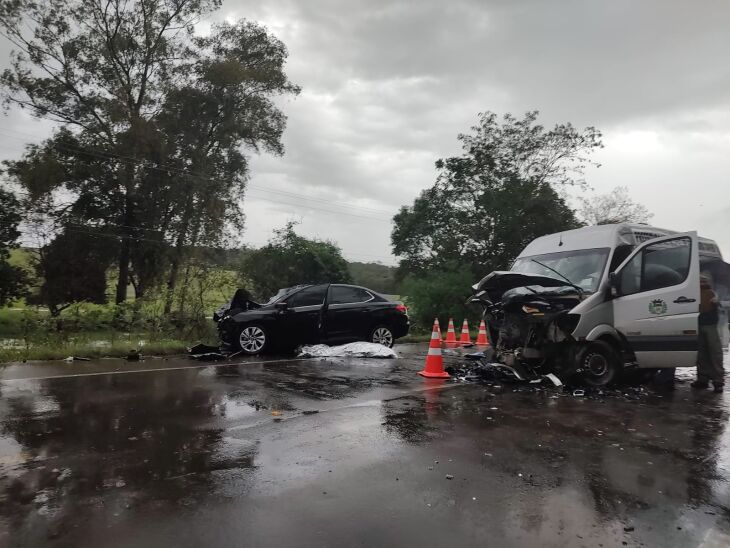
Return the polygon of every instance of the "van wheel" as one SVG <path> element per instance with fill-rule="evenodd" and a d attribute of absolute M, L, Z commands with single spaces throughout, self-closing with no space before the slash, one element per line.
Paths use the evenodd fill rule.
<path fill-rule="evenodd" d="M 619 357 L 617 353 L 611 345 L 602 341 L 596 341 L 588 344 L 580 349 L 576 356 L 576 365 L 579 370 L 582 370 L 582 380 L 586 385 L 594 387 L 604 387 L 618 380 L 621 372 L 621 365 Z"/>

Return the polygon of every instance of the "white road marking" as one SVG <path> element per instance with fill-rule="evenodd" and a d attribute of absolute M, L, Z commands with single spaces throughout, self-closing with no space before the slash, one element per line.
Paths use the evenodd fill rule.
<path fill-rule="evenodd" d="M 86 373 L 68 374 L 52 375 L 40 377 L 26 377 L 10 379 L 0 379 L 1 383 L 24 381 L 35 381 L 51 379 L 86 377 L 96 376 L 126 374 L 171 371 L 190 369 L 203 369 L 211 367 L 221 367 L 235 365 L 255 365 L 305 361 L 311 360 L 311 358 L 294 358 L 289 359 L 258 361 L 251 361 L 220 363 L 209 363 L 197 365 L 148 369 L 143 369 L 112 371 L 92 372 Z"/>

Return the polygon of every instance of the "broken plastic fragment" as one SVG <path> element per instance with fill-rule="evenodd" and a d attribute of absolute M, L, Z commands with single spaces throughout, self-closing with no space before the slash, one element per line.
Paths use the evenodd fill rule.
<path fill-rule="evenodd" d="M 561 380 L 555 375 L 552 372 L 544 376 L 549 379 L 556 386 L 562 386 L 563 384 Z"/>

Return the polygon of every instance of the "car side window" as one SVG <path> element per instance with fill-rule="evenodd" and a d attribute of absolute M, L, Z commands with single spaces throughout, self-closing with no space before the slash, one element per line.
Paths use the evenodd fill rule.
<path fill-rule="evenodd" d="M 329 304 L 347 304 L 367 302 L 373 298 L 370 293 L 360 288 L 344 286 L 331 286 L 331 290 Z"/>
<path fill-rule="evenodd" d="M 632 258 L 630 262 L 620 271 L 621 295 L 627 295 L 669 287 L 680 284 L 686 280 L 689 272 L 691 256 L 691 239 L 683 237 L 655 243 L 648 246 Z"/>
<path fill-rule="evenodd" d="M 286 300 L 289 308 L 318 305 L 322 305 L 324 301 L 327 289 L 327 285 L 320 285 L 318 286 L 308 287 L 296 293 Z"/>

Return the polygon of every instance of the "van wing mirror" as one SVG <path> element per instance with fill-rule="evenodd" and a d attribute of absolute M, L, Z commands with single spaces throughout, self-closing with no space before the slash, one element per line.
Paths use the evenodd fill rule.
<path fill-rule="evenodd" d="M 620 283 L 621 277 L 615 272 L 609 273 L 609 281 L 611 296 L 615 298 L 620 296 Z"/>

